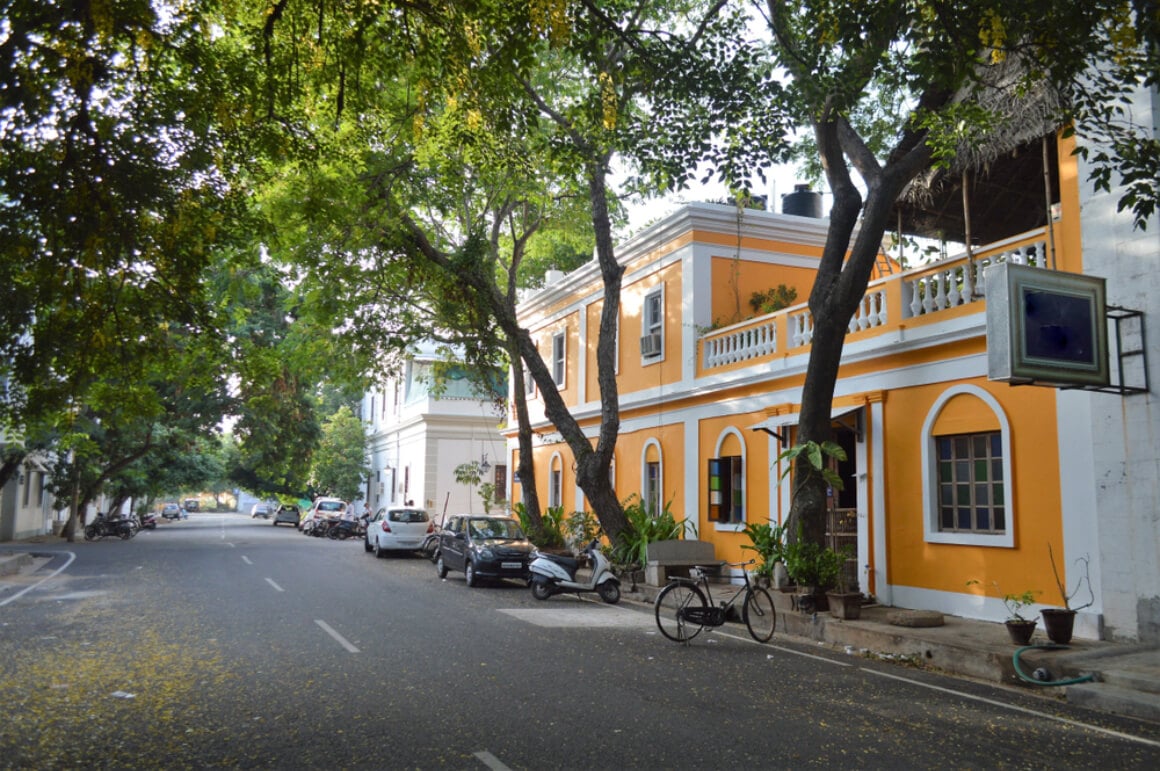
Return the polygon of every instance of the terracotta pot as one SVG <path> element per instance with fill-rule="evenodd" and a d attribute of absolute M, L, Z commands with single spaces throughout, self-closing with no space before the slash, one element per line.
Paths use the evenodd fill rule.
<path fill-rule="evenodd" d="M 1024 646 L 1028 645 L 1037 625 L 1036 620 L 1009 620 L 1005 622 L 1008 633 L 1012 642 L 1017 645 Z"/>
<path fill-rule="evenodd" d="M 1041 611 L 1047 636 L 1053 643 L 1065 645 L 1070 643 L 1073 634 L 1074 620 L 1077 612 L 1062 608 L 1049 608 Z"/>

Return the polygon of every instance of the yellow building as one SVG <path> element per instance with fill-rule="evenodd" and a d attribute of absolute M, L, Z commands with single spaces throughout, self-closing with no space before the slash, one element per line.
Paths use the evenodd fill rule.
<path fill-rule="evenodd" d="M 837 469 L 846 485 L 833 496 L 829 530 L 835 541 L 856 544 L 857 559 L 848 566 L 863 590 L 886 604 L 1000 621 L 1006 615 L 1001 595 L 1033 590 L 1042 607 L 1062 605 L 1048 556 L 1051 548 L 1070 591 L 1085 574 L 1085 558 L 1095 602 L 1076 617 L 1076 636 L 1148 639 L 1159 630 L 1160 610 L 1125 612 L 1106 630 L 1105 606 L 1149 599 L 1147 589 L 1113 586 L 1115 552 L 1140 548 L 1100 529 L 1100 475 L 1105 472 L 1095 450 L 1105 429 L 1129 435 L 1134 397 L 989 381 L 984 268 L 1005 262 L 1073 273 L 1085 272 L 1081 208 L 1098 198 L 1081 184 L 1081 172 L 1067 142 L 1049 142 L 1054 159 L 1046 206 L 1040 169 L 1037 209 L 1005 220 L 997 210 L 976 229 L 991 242 L 905 271 L 884 253 L 848 334 L 833 404 L 833 431 L 849 458 Z M 616 355 L 622 421 L 612 471 L 618 498 L 636 494 L 655 506 L 664 502 L 725 560 L 747 560 L 745 523 L 785 521 L 790 501 L 777 456 L 794 442 L 812 322 L 805 304 L 826 233 L 827 220 L 708 204 L 690 204 L 619 247 L 618 258 L 625 268 Z M 595 344 L 602 301 L 599 271 L 593 262 L 567 275 L 552 275 L 546 288 L 520 304 L 521 323 L 530 330 L 571 411 L 594 438 L 598 430 L 600 394 L 596 382 Z M 536 433 L 536 482 L 542 504 L 580 510 L 586 506 L 573 472 L 570 451 L 543 416 L 542 401 L 532 391 L 529 404 Z M 1144 555 L 1157 544 L 1156 525 L 1145 525 L 1155 508 L 1155 466 L 1150 482 L 1143 478 L 1133 489 L 1154 491 L 1130 519 L 1145 532 Z M 750 299 L 780 285 L 796 290 L 797 304 L 771 314 L 753 309 Z M 515 468 L 514 416 L 508 436 L 510 461 Z M 1028 148 L 1024 160 L 1042 158 L 1038 141 Z"/>

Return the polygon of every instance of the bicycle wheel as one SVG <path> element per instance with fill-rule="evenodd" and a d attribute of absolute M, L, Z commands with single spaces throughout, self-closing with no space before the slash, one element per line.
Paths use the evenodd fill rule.
<path fill-rule="evenodd" d="M 666 638 L 678 642 L 686 642 L 696 636 L 702 629 L 701 625 L 687 622 L 679 612 L 686 607 L 700 608 L 708 608 L 703 592 L 696 586 L 688 583 L 674 582 L 665 587 L 658 595 L 654 604 L 656 621 L 659 629 Z"/>
<path fill-rule="evenodd" d="M 771 638 L 775 630 L 776 622 L 776 611 L 771 596 L 764 588 L 756 587 L 751 587 L 747 593 L 742 613 L 744 621 L 752 637 L 759 642 L 766 642 Z"/>

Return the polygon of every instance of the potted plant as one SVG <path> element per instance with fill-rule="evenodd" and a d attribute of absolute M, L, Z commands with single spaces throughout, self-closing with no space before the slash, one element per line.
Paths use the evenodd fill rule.
<path fill-rule="evenodd" d="M 785 557 L 784 526 L 779 524 L 759 523 L 749 523 L 743 532 L 750 540 L 750 544 L 742 545 L 742 549 L 755 551 L 759 560 L 757 568 L 753 571 L 757 584 L 761 586 L 772 586 L 777 565 L 784 565 Z"/>
<path fill-rule="evenodd" d="M 1028 645 L 1033 634 L 1037 623 L 1034 618 L 1029 619 L 1020 614 L 1023 609 L 1034 604 L 1034 591 L 1028 590 L 1020 594 L 1005 594 L 1003 600 L 1009 615 L 1005 622 L 1008 633 L 1011 639 L 1015 644 L 1023 646 Z"/>
<path fill-rule="evenodd" d="M 1055 644 L 1068 645 L 1072 637 L 1076 612 L 1094 604 L 1094 592 L 1091 587 L 1090 578 L 1090 558 L 1087 554 L 1077 559 L 1077 563 L 1083 563 L 1084 573 L 1077 581 L 1075 588 L 1069 594 L 1064 580 L 1059 573 L 1051 545 L 1048 543 L 1049 556 L 1055 580 L 1064 605 L 1064 608 L 1046 608 L 1041 611 L 1048 637 Z M 1089 600 L 1084 604 L 1074 608 L 1071 603 L 1086 583 L 1089 593 Z"/>
<path fill-rule="evenodd" d="M 799 522 L 796 539 L 785 547 L 785 567 L 789 577 L 798 587 L 798 607 L 807 611 L 828 609 L 825 591 L 835 585 L 841 568 L 842 558 L 817 542 L 803 543 L 803 528 Z M 797 491 L 813 477 L 820 477 L 832 490 L 841 491 L 844 487 L 844 482 L 830 463 L 846 461 L 846 453 L 840 445 L 832 441 L 817 442 L 810 440 L 785 449 L 778 456 L 778 462 L 785 464 L 779 479 L 784 479 L 797 469 L 800 474 L 795 479 L 790 498 L 796 497 Z M 799 464 L 799 459 L 806 461 Z"/>
<path fill-rule="evenodd" d="M 853 555 L 853 549 L 847 546 L 837 551 L 827 549 L 826 559 L 836 561 L 837 574 L 835 587 L 826 592 L 827 599 L 831 615 L 838 619 L 853 620 L 860 618 L 862 602 L 862 596 L 856 581 L 850 581 L 845 570 L 845 564 Z"/>
<path fill-rule="evenodd" d="M 1003 601 L 1008 613 L 1005 625 L 1011 641 L 1017 645 L 1023 646 L 1028 645 L 1038 622 L 1033 618 L 1029 619 L 1021 614 L 1024 609 L 1031 606 L 1035 603 L 1034 596 L 1039 590 L 1027 590 L 1019 594 L 1007 593 L 1003 595 Z M 970 580 L 967 585 L 974 585 L 980 583 L 976 580 Z"/>
<path fill-rule="evenodd" d="M 785 546 L 785 566 L 790 579 L 797 585 L 798 605 L 805 610 L 828 610 L 826 590 L 836 585 L 844 558 L 832 550 L 813 542 L 803 541 L 799 534 L 798 539 Z"/>

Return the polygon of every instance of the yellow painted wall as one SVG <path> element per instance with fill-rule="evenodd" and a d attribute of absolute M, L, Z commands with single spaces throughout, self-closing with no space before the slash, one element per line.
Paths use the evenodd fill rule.
<path fill-rule="evenodd" d="M 682 303 L 682 276 L 680 263 L 676 263 L 623 287 L 621 293 L 619 390 L 625 393 L 677 382 L 681 379 Z M 663 360 L 642 365 L 639 342 L 642 332 L 644 297 L 662 282 L 664 286 L 664 351 Z M 589 329 L 592 334 L 592 342 L 588 350 L 589 393 L 595 398 L 596 363 L 595 358 L 595 331 L 598 327 L 600 304 L 595 302 L 589 309 Z"/>
<path fill-rule="evenodd" d="M 648 441 L 654 439 L 661 445 L 662 491 L 662 504 L 668 503 L 672 512 L 678 520 L 683 519 L 690 513 L 684 494 L 685 468 L 684 439 L 684 424 L 667 424 L 663 424 L 632 432 L 621 432 L 617 440 L 615 481 L 618 498 L 623 502 L 631 494 L 641 495 L 644 487 L 642 473 L 642 454 Z M 658 424 L 664 417 L 658 416 Z"/>
<path fill-rule="evenodd" d="M 750 304 L 750 299 L 755 292 L 771 290 L 781 284 L 797 290 L 797 297 L 793 304 L 805 303 L 812 287 L 815 270 L 736 259 L 728 256 L 712 257 L 711 270 L 713 291 L 711 307 L 712 313 L 711 317 L 715 326 L 727 326 L 761 314 L 755 312 Z"/>
<path fill-rule="evenodd" d="M 708 499 L 707 490 L 708 459 L 715 457 L 718 440 L 727 428 L 735 428 L 740 435 L 727 438 L 722 455 L 736 454 L 738 441 L 743 442 L 745 448 L 746 522 L 768 522 L 772 504 L 770 495 L 776 495 L 776 490 L 770 490 L 769 471 L 772 460 L 769 451 L 768 436 L 764 433 L 750 431 L 748 427 L 764 419 L 764 413 L 749 413 L 701 420 L 698 427 L 698 441 L 700 457 L 690 467 L 687 473 L 695 473 L 701 481 L 699 498 L 695 503 L 700 539 L 713 542 L 717 559 L 736 562 L 749 559 L 754 556 L 752 552 L 741 549 L 742 545 L 751 543 L 743 533 L 718 530 L 715 523 L 707 520 Z M 689 506 L 690 514 L 695 506 Z"/>
<path fill-rule="evenodd" d="M 553 336 L 561 331 L 565 332 L 565 353 L 566 357 L 565 382 L 559 389 L 560 395 L 569 407 L 579 404 L 579 365 L 580 357 L 587 354 L 581 350 L 579 330 L 579 311 L 575 311 L 552 323 L 529 329 L 541 357 L 551 373 L 553 366 Z M 543 401 L 537 389 L 536 400 Z"/>
<path fill-rule="evenodd" d="M 1053 224 L 1055 259 L 1055 269 L 1079 273 L 1083 269 L 1080 207 L 1078 158 L 1073 154 L 1076 143 L 1074 137 L 1060 138 L 1057 143 L 1057 159 L 1060 177 L 1060 193 L 1062 212 L 1062 219 Z"/>
<path fill-rule="evenodd" d="M 1051 601 L 1055 594 L 1046 545 L 1050 540 L 1058 551 L 1062 543 L 1060 490 L 1055 390 L 1035 387 L 1012 387 L 980 378 L 966 381 L 990 393 L 1003 407 L 1010 429 L 1013 510 L 1007 513 L 1007 527 L 1014 527 L 1014 548 L 966 546 L 925 543 L 922 498 L 922 425 L 935 402 L 952 384 L 943 384 L 891 390 L 884 400 L 886 522 L 889 570 L 893 584 L 951 592 L 983 592 L 993 596 L 1040 589 L 1044 601 Z M 965 432 L 994 430 L 999 424 L 993 413 L 977 396 L 959 395 L 946 403 L 939 417 L 938 430 Z M 969 580 L 978 580 L 982 586 L 967 587 Z"/>

